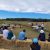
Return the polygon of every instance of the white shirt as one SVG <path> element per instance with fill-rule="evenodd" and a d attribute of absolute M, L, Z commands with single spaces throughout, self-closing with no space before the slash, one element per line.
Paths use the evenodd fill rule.
<path fill-rule="evenodd" d="M 36 25 L 36 29 L 39 29 L 38 25 L 37 27 Z"/>
<path fill-rule="evenodd" d="M 42 24 L 41 27 L 44 27 L 44 24 Z"/>
<path fill-rule="evenodd" d="M 4 31 L 3 29 L 3 38 L 6 39 L 7 39 L 9 31 L 10 30 L 5 29 Z"/>

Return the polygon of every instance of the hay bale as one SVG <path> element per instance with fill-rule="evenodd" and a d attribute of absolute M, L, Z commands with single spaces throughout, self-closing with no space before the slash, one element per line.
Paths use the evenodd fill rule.
<path fill-rule="evenodd" d="M 50 47 L 50 41 L 49 43 L 46 39 L 46 41 L 39 41 L 39 46 L 40 44 L 41 48 L 48 49 L 50 49 L 49 45 Z"/>
<path fill-rule="evenodd" d="M 32 41 L 31 39 L 26 39 L 28 40 L 16 40 L 16 45 L 19 46 L 20 46 L 24 47 L 29 45 L 33 42 Z"/>
<path fill-rule="evenodd" d="M 47 49 L 50 49 L 50 48 L 49 45 L 50 47 L 50 42 L 46 41 L 46 45 Z"/>
<path fill-rule="evenodd" d="M 41 48 L 45 48 L 46 46 L 46 41 L 40 41 L 38 42 L 41 47 Z"/>
<path fill-rule="evenodd" d="M 11 46 L 15 45 L 15 41 L 9 40 L 5 40 L 5 42 L 4 42 L 7 46 Z"/>
<path fill-rule="evenodd" d="M 10 40 L 6 40 L 2 38 L 1 40 L 2 44 L 5 44 L 7 46 L 11 46 L 15 45 L 15 41 Z"/>

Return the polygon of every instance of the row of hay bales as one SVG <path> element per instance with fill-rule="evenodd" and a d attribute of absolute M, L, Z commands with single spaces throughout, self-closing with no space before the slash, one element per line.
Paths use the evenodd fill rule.
<path fill-rule="evenodd" d="M 19 46 L 24 46 L 22 47 L 26 46 L 26 47 L 30 45 L 32 42 L 32 40 L 30 39 L 26 39 L 28 40 L 22 40 L 24 41 L 18 40 L 16 40 L 16 45 Z M 46 39 L 46 41 L 40 41 L 38 42 L 42 49 L 43 48 L 49 48 L 50 46 L 50 41 L 49 43 Z"/>
<path fill-rule="evenodd" d="M 6 40 L 0 39 L 0 43 L 2 43 L 3 45 L 3 43 L 8 46 L 13 46 L 14 45 L 20 47 L 26 47 L 31 46 L 29 45 L 33 42 L 32 41 L 31 39 L 23 40 L 15 40 L 17 41 Z M 42 49 L 43 48 L 50 48 L 50 42 L 46 41 L 40 41 L 38 42 Z"/>

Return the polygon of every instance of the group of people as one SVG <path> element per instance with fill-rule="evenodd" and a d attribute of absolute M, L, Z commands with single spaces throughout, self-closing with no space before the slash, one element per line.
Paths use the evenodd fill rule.
<path fill-rule="evenodd" d="M 10 29 L 6 26 L 5 26 L 1 28 L 0 29 L 0 33 L 4 34 L 3 35 L 3 39 L 8 40 L 17 40 L 15 39 L 24 40 L 28 38 L 25 36 L 25 34 L 26 30 L 24 29 L 23 31 L 19 32 L 19 34 L 17 38 L 16 37 L 14 33 L 13 34 L 12 29 Z"/>
<path fill-rule="evenodd" d="M 31 49 L 32 50 L 40 50 L 41 47 L 40 46 L 38 43 L 39 39 L 40 41 L 44 41 L 48 40 L 46 41 L 50 42 L 50 34 L 49 32 L 48 39 L 46 39 L 44 29 L 42 28 L 40 31 L 40 33 L 38 37 L 39 38 L 33 38 L 32 44 L 30 45 Z"/>
<path fill-rule="evenodd" d="M 33 38 L 32 43 L 30 46 L 31 48 L 31 50 L 40 50 L 41 48 L 41 47 L 38 43 L 39 39 L 40 41 L 44 41 L 48 40 L 46 41 L 50 42 L 50 34 L 49 32 L 48 39 L 46 39 L 45 35 L 46 34 L 44 30 L 45 30 L 44 25 L 44 23 L 43 23 L 40 25 L 36 24 L 36 31 L 41 33 L 39 35 L 37 38 Z"/>
<path fill-rule="evenodd" d="M 38 40 L 45 41 L 44 37 L 45 39 L 45 34 L 43 30 L 42 31 L 41 29 L 40 34 L 38 38 L 33 38 L 32 43 L 30 46 L 31 48 L 31 50 L 40 50 L 40 45 L 38 44 Z M 4 26 L 3 33 L 3 38 L 6 40 L 16 40 L 16 37 L 11 30 L 8 29 L 8 27 Z M 19 33 L 18 38 L 20 40 L 26 40 L 27 39 L 26 34 L 26 30 L 25 29 Z"/>
<path fill-rule="evenodd" d="M 3 38 L 6 40 L 16 40 L 16 37 L 11 30 L 8 29 L 8 27 L 4 26 L 3 31 Z M 31 50 L 40 50 L 40 45 L 38 43 L 38 38 L 33 38 L 32 43 L 30 46 L 31 48 Z M 26 40 L 27 39 L 26 34 L 26 30 L 25 29 L 19 33 L 18 38 L 20 40 Z"/>
<path fill-rule="evenodd" d="M 34 27 L 37 32 L 38 32 L 42 29 L 44 29 L 44 23 L 40 24 L 36 23 L 36 25 L 32 25 L 33 31 L 34 29 Z"/>
<path fill-rule="evenodd" d="M 8 40 L 15 40 L 16 38 L 16 37 L 11 30 L 9 30 L 7 26 L 4 26 L 2 32 L 3 30 L 3 39 Z"/>
<path fill-rule="evenodd" d="M 30 45 L 31 49 L 32 50 L 40 50 L 41 47 L 40 46 L 38 43 L 38 40 L 43 41 L 45 41 L 46 40 L 45 36 L 44 27 L 42 27 L 40 31 L 40 33 L 38 37 L 39 38 L 33 38 L 32 40 L 32 44 Z M 16 40 L 17 39 L 15 35 L 12 31 L 13 30 L 9 30 L 7 26 L 4 26 L 2 30 L 3 35 L 3 39 L 8 40 Z M 20 32 L 18 36 L 18 39 L 21 40 L 26 40 L 27 38 L 26 34 L 26 30 L 24 28 L 23 31 Z M 50 41 L 50 35 L 49 33 L 49 38 L 47 40 Z"/>

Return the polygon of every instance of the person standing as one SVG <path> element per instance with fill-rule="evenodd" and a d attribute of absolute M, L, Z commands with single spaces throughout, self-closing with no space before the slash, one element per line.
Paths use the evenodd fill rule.
<path fill-rule="evenodd" d="M 41 24 L 41 29 L 45 30 L 44 29 L 44 23 Z"/>

